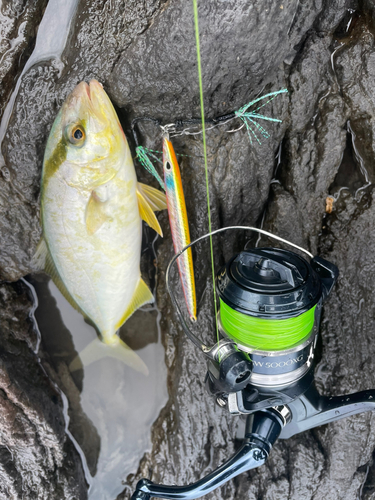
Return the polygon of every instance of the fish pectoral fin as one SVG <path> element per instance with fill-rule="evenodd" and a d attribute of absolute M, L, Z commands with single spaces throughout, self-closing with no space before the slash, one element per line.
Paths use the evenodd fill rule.
<path fill-rule="evenodd" d="M 159 190 L 145 184 L 138 182 L 137 185 L 138 189 L 151 207 L 153 211 L 157 211 L 166 209 L 167 207 L 166 195 Z"/>
<path fill-rule="evenodd" d="M 139 212 L 141 218 L 152 228 L 161 236 L 163 236 L 162 230 L 152 208 L 142 193 L 138 188 L 137 193 Z"/>
<path fill-rule="evenodd" d="M 88 344 L 70 364 L 69 367 L 70 371 L 73 372 L 88 366 L 92 363 L 106 357 L 116 358 L 133 369 L 145 375 L 148 375 L 148 368 L 140 357 L 128 346 L 120 339 L 116 336 L 115 341 L 111 344 L 106 344 L 98 339 L 98 338 Z"/>
<path fill-rule="evenodd" d="M 86 207 L 85 217 L 86 227 L 89 235 L 92 235 L 96 233 L 108 218 L 105 212 L 104 208 L 105 202 L 101 201 L 93 190 Z"/>
<path fill-rule="evenodd" d="M 154 298 L 150 290 L 142 278 L 140 278 L 130 303 L 127 308 L 120 320 L 116 326 L 117 329 L 121 327 L 130 316 L 139 308 L 143 305 L 154 302 Z"/>
<path fill-rule="evenodd" d="M 35 271 L 36 272 L 40 271 L 44 271 L 46 266 L 46 262 L 48 255 L 48 250 L 47 245 L 43 237 L 42 237 L 31 260 L 31 265 Z"/>

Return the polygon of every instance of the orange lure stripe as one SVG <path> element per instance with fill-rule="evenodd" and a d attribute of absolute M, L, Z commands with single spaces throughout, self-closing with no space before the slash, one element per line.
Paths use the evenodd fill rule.
<path fill-rule="evenodd" d="M 167 137 L 163 137 L 163 166 L 168 212 L 174 248 L 176 254 L 190 243 L 190 235 L 185 201 L 181 179 L 180 171 L 175 153 L 172 144 Z M 179 270 L 180 278 L 190 319 L 196 322 L 196 296 L 192 252 L 190 247 L 177 259 L 177 263 Z"/>

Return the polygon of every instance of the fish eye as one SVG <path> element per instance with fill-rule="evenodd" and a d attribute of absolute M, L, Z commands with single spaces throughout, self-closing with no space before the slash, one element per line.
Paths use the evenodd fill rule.
<path fill-rule="evenodd" d="M 83 132 L 80 128 L 76 128 L 74 132 L 73 131 L 73 136 L 76 140 L 80 140 L 83 136 Z"/>
<path fill-rule="evenodd" d="M 169 170 L 167 171 L 171 170 L 171 164 L 167 161 L 165 165 L 166 170 Z"/>
<path fill-rule="evenodd" d="M 66 137 L 71 144 L 78 146 L 82 146 L 85 140 L 85 132 L 83 127 L 79 124 L 74 124 L 72 125 L 68 125 L 66 128 Z"/>

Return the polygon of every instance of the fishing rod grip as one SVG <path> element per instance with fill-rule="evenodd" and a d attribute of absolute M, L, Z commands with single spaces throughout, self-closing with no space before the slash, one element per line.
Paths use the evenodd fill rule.
<path fill-rule="evenodd" d="M 186 486 L 169 486 L 160 484 L 156 484 L 149 480 L 145 479 L 140 480 L 137 485 L 136 490 L 130 500 L 148 500 L 154 497 L 169 500 L 191 500 L 202 497 L 238 475 L 249 470 L 263 465 L 267 459 L 270 451 L 274 443 L 280 434 L 283 427 L 284 423 L 276 411 L 271 410 L 260 411 L 248 416 L 246 425 L 245 442 L 237 452 L 227 461 L 220 467 L 196 482 Z"/>

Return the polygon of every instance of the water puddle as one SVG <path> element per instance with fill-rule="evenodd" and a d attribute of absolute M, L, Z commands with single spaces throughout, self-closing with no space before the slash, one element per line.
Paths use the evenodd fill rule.
<path fill-rule="evenodd" d="M 68 396 L 69 404 L 70 430 L 78 444 L 85 454 L 86 460 L 91 473 L 89 495 L 89 500 L 114 500 L 124 488 L 124 483 L 128 475 L 137 471 L 139 462 L 144 453 L 151 450 L 151 426 L 168 400 L 166 381 L 167 371 L 164 361 L 165 352 L 161 343 L 160 326 L 160 312 L 154 307 L 146 307 L 136 312 L 122 328 L 120 334 L 122 339 L 137 352 L 149 369 L 149 375 L 145 376 L 136 372 L 121 362 L 110 358 L 104 358 L 69 376 L 68 365 L 83 348 L 96 337 L 96 332 L 64 298 L 49 277 L 42 275 L 28 277 L 36 291 L 39 301 L 35 314 L 42 337 L 42 343 L 62 381 L 61 390 Z"/>

